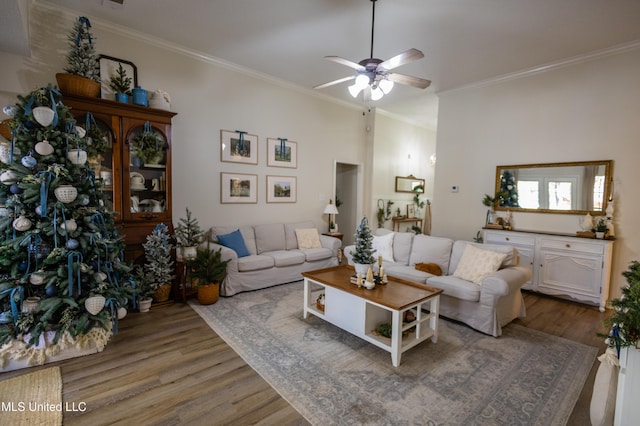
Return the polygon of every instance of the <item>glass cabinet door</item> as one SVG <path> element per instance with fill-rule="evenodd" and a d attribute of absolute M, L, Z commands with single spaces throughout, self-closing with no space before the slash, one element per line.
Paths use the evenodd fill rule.
<path fill-rule="evenodd" d="M 155 125 L 148 121 L 144 122 L 131 120 L 131 126 L 125 129 L 127 141 L 123 160 L 129 172 L 123 174 L 125 192 L 127 199 L 125 203 L 127 209 L 126 213 L 130 218 L 144 220 L 163 218 L 168 215 L 168 205 L 169 201 L 168 194 L 167 169 L 169 158 L 169 142 L 162 125 Z"/>
<path fill-rule="evenodd" d="M 88 112 L 76 118 L 78 127 L 82 127 L 86 132 L 85 140 L 86 142 L 87 162 L 90 168 L 95 173 L 96 181 L 101 183 L 100 188 L 104 196 L 105 208 L 116 213 L 116 221 L 122 220 L 120 198 L 121 188 L 118 169 L 119 150 L 115 135 L 119 132 L 118 123 L 113 121 L 109 116 L 94 115 Z"/>

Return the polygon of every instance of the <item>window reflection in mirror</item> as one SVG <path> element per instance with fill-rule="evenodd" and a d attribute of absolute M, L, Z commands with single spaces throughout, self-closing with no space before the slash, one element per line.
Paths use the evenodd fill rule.
<path fill-rule="evenodd" d="M 424 193 L 425 179 L 417 178 L 412 175 L 408 175 L 410 176 L 404 177 L 396 176 L 396 192 L 422 193 Z"/>
<path fill-rule="evenodd" d="M 610 196 L 610 185 L 612 173 L 612 161 L 608 161 L 521 165 L 511 166 L 498 166 L 496 170 L 496 192 L 498 200 L 496 209 L 503 210 L 583 214 L 602 214 L 606 208 L 607 201 Z"/>

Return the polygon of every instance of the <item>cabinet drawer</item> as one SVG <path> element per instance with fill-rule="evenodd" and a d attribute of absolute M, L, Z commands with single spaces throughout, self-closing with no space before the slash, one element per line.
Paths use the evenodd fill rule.
<path fill-rule="evenodd" d="M 526 235 L 508 234 L 497 232 L 485 232 L 485 243 L 503 244 L 516 245 L 529 246 L 533 247 L 535 243 L 535 238 Z"/>
<path fill-rule="evenodd" d="M 604 245 L 600 244 L 595 244 L 572 240 L 567 239 L 565 240 L 558 240 L 545 238 L 541 238 L 541 247 L 543 248 L 561 250 L 569 250 L 573 252 L 577 252 L 593 254 L 602 254 L 604 251 Z"/>

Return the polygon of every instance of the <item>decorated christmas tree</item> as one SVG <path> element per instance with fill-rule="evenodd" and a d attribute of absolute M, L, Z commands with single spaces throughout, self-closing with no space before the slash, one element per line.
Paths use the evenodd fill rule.
<path fill-rule="evenodd" d="M 65 69 L 67 73 L 88 78 L 96 82 L 100 82 L 100 71 L 98 55 L 96 54 L 93 42 L 95 40 L 90 30 L 91 26 L 89 19 L 85 17 L 79 17 L 74 23 L 73 29 L 68 36 L 68 41 L 69 51 L 66 58 L 68 65 Z"/>
<path fill-rule="evenodd" d="M 372 246 L 373 237 L 369 226 L 367 217 L 365 216 L 361 221 L 361 222 L 356 230 L 355 237 L 355 250 L 350 253 L 352 256 L 353 262 L 360 264 L 373 264 L 375 261 L 373 256 L 374 250 Z"/>
<path fill-rule="evenodd" d="M 617 348 L 637 345 L 640 340 L 640 262 L 633 260 L 628 270 L 621 274 L 626 278 L 628 284 L 622 288 L 622 296 L 618 299 L 614 299 L 610 302 L 614 310 L 613 315 L 605 320 L 605 324 L 612 327 L 608 343 L 612 346 L 616 346 Z"/>
<path fill-rule="evenodd" d="M 519 207 L 519 202 L 517 186 L 516 179 L 510 171 L 506 170 L 502 173 L 500 181 L 499 202 L 500 206 L 505 207 Z"/>
<path fill-rule="evenodd" d="M 12 117 L 12 141 L 8 150 L 0 151 L 0 264 L 0 343 L 4 352 L 13 342 L 36 344 L 43 332 L 55 333 L 54 344 L 63 337 L 68 344 L 98 330 L 106 339 L 117 330 L 117 318 L 122 315 L 135 286 L 129 283 L 130 269 L 122 260 L 124 244 L 117 231 L 113 211 L 107 211 L 101 190 L 102 182 L 86 164 L 88 135 L 97 133 L 78 124 L 62 102 L 58 91 L 49 86 L 37 89 L 25 96 L 18 96 L 18 103 L 4 108 L 5 113 Z M 0 365 L 6 354 L 0 352 Z"/>

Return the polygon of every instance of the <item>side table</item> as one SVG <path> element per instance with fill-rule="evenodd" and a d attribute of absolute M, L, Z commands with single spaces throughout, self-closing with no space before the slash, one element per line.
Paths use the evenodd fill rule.
<path fill-rule="evenodd" d="M 189 276 L 189 266 L 188 262 L 178 260 L 175 262 L 176 268 L 176 276 L 174 280 L 174 286 L 173 291 L 174 297 L 178 300 L 182 302 L 186 302 L 189 297 L 197 293 L 197 289 L 192 286 L 191 278 Z"/>

